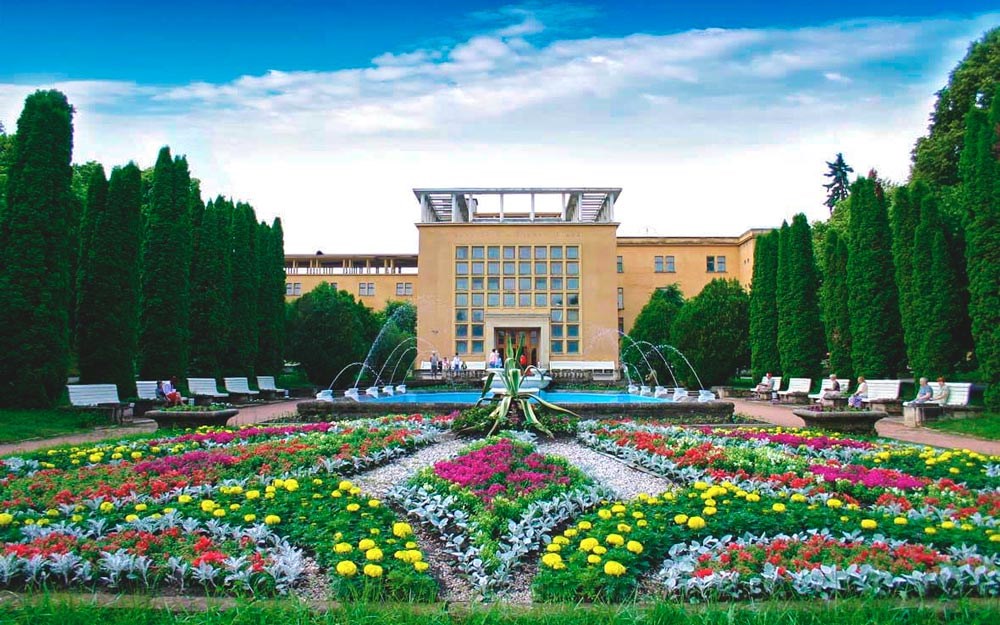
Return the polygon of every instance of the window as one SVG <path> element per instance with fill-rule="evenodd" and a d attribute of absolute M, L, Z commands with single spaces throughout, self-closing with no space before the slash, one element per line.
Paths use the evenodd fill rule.
<path fill-rule="evenodd" d="M 550 333 L 553 338 L 563 338 L 564 334 L 563 333 L 563 325 L 559 324 L 552 324 L 550 328 Z"/>
<path fill-rule="evenodd" d="M 543 246 L 536 246 L 534 249 L 535 253 L 534 255 L 536 260 L 543 260 L 547 258 L 547 247 Z"/>
<path fill-rule="evenodd" d="M 500 304 L 500 293 L 488 293 L 487 298 L 487 307 L 498 307 Z"/>
<path fill-rule="evenodd" d="M 579 353 L 579 340 L 567 340 L 566 343 L 566 349 L 567 353 L 574 354 Z"/>
<path fill-rule="evenodd" d="M 623 273 L 623 257 L 621 256 L 617 256 L 617 273 Z"/>
<path fill-rule="evenodd" d="M 500 287 L 500 279 L 496 277 L 492 277 L 487 279 L 487 291 L 498 291 Z"/>
<path fill-rule="evenodd" d="M 463 338 L 468 336 L 468 325 L 464 324 L 460 324 L 455 326 L 455 336 L 458 337 L 463 337 Z"/>
<path fill-rule="evenodd" d="M 550 281 L 550 290 L 554 291 L 563 289 L 563 278 L 552 277 Z"/>
<path fill-rule="evenodd" d="M 572 306 L 579 306 L 579 293 L 567 293 L 567 305 Z"/>
<path fill-rule="evenodd" d="M 664 260 L 663 256 L 654 256 L 654 272 L 659 273 L 664 272 Z"/>
<path fill-rule="evenodd" d="M 468 349 L 468 341 L 460 340 L 455 342 L 456 348 L 456 354 L 463 354 L 467 353 Z"/>
<path fill-rule="evenodd" d="M 471 318 L 473 322 L 480 323 L 484 322 L 484 310 L 480 309 L 471 309 Z"/>
<path fill-rule="evenodd" d="M 567 321 L 574 322 L 579 321 L 579 309 L 567 309 Z"/>
<path fill-rule="evenodd" d="M 624 310 L 624 292 L 622 287 L 618 287 L 617 292 L 617 302 L 618 310 Z"/>
<path fill-rule="evenodd" d="M 366 283 L 362 281 L 359 285 L 359 296 L 375 296 L 375 284 L 371 282 Z"/>
<path fill-rule="evenodd" d="M 463 322 L 463 323 L 468 321 L 468 311 L 464 309 L 459 309 L 455 311 L 455 320 L 458 322 Z"/>
<path fill-rule="evenodd" d="M 575 260 L 579 258 L 579 246 L 566 246 L 566 258 L 568 259 Z"/>
<path fill-rule="evenodd" d="M 296 296 L 301 295 L 301 283 L 290 283 L 286 283 L 286 296 Z M 333 285 L 334 290 L 336 290 L 336 284 Z"/>
<path fill-rule="evenodd" d="M 471 349 L 472 353 L 484 353 L 484 342 L 481 340 L 474 340 L 470 342 L 472 347 Z"/>
<path fill-rule="evenodd" d="M 534 297 L 535 297 L 535 307 L 543 307 L 547 306 L 548 299 L 546 293 L 536 293 Z"/>
<path fill-rule="evenodd" d="M 622 317 L 618 317 L 618 332 L 624 334 L 624 318 Z"/>
<path fill-rule="evenodd" d="M 474 324 L 471 328 L 473 337 L 484 337 L 484 326 L 481 324 Z"/>
<path fill-rule="evenodd" d="M 503 295 L 503 307 L 514 307 L 516 304 L 516 294 L 511 292 L 505 292 Z"/>
<path fill-rule="evenodd" d="M 500 275 L 500 262 L 487 262 L 487 275 Z"/>
<path fill-rule="evenodd" d="M 480 277 L 473 277 L 472 280 L 472 290 L 476 290 L 480 291 L 484 289 L 484 279 Z"/>
<path fill-rule="evenodd" d="M 338 289 L 338 283 L 334 282 L 332 283 L 331 284 L 331 288 L 335 291 L 339 290 Z M 301 284 L 297 283 L 296 284 L 298 285 L 296 289 L 297 293 L 297 294 L 301 292 Z"/>
<path fill-rule="evenodd" d="M 483 293 L 472 293 L 472 305 L 478 307 L 482 307 L 484 304 L 485 298 Z"/>
<path fill-rule="evenodd" d="M 710 273 L 726 273 L 726 260 L 725 256 L 706 256 L 706 271 Z"/>
<path fill-rule="evenodd" d="M 568 324 L 566 327 L 566 332 L 568 337 L 574 338 L 579 337 L 579 325 L 575 324 Z"/>
<path fill-rule="evenodd" d="M 551 352 L 555 354 L 563 354 L 563 340 L 552 340 L 550 346 L 551 344 Z"/>
<path fill-rule="evenodd" d="M 562 293 L 552 293 L 550 297 L 551 306 L 558 306 L 560 307 L 564 305 L 564 298 Z"/>
<path fill-rule="evenodd" d="M 472 262 L 472 274 L 480 276 L 484 274 L 484 262 Z"/>
<path fill-rule="evenodd" d="M 506 291 L 511 291 L 515 290 L 516 278 L 503 278 L 503 289 Z"/>
<path fill-rule="evenodd" d="M 469 266 L 467 262 L 456 262 L 455 271 L 457 275 L 461 275 L 468 274 L 468 268 Z"/>
<path fill-rule="evenodd" d="M 488 259 L 492 260 L 496 260 L 500 258 L 500 246 L 488 246 L 487 253 Z"/>
<path fill-rule="evenodd" d="M 456 278 L 456 291 L 467 291 L 469 286 L 468 278 L 463 277 L 461 278 Z M 400 284 L 401 283 L 397 283 L 397 292 Z"/>
<path fill-rule="evenodd" d="M 293 293 L 294 284 L 289 282 L 290 283 L 286 283 L 286 291 L 285 295 L 290 297 Z"/>
<path fill-rule="evenodd" d="M 472 249 L 472 259 L 483 259 L 485 256 L 484 251 L 484 247 L 480 246 L 473 246 Z"/>
<path fill-rule="evenodd" d="M 513 260 L 515 257 L 515 247 L 511 246 L 505 246 L 503 249 L 503 258 L 506 260 Z"/>
<path fill-rule="evenodd" d="M 531 307 L 531 293 L 520 293 L 518 296 L 518 307 Z"/>
<path fill-rule="evenodd" d="M 468 247 L 460 246 L 462 247 L 456 247 L 456 253 L 455 258 L 458 260 L 464 260 L 468 258 Z"/>
<path fill-rule="evenodd" d="M 518 273 L 524 275 L 531 275 L 531 262 L 518 262 Z"/>
<path fill-rule="evenodd" d="M 551 275 L 562 275 L 563 271 L 563 262 L 551 262 Z"/>
<path fill-rule="evenodd" d="M 515 275 L 515 262 L 503 262 L 503 275 Z"/>
<path fill-rule="evenodd" d="M 563 256 L 562 254 L 563 250 L 561 247 L 552 247 L 550 251 L 550 258 L 554 260 L 561 260 Z"/>
<path fill-rule="evenodd" d="M 524 291 L 530 291 L 531 287 L 532 281 L 530 277 L 522 277 L 518 279 L 518 286 L 519 290 Z"/>
<path fill-rule="evenodd" d="M 412 296 L 413 292 L 413 284 L 409 282 L 397 282 L 396 285 L 396 296 Z M 457 279 L 456 284 L 457 290 L 466 290 L 464 289 L 458 289 L 458 281 Z M 468 280 L 463 278 L 459 280 Z"/>
<path fill-rule="evenodd" d="M 520 246 L 518 249 L 518 258 L 522 260 L 531 260 L 531 246 Z"/>
<path fill-rule="evenodd" d="M 469 297 L 467 293 L 458 293 L 455 300 L 456 306 L 460 307 L 464 307 L 468 306 L 468 299 Z M 398 295 L 398 288 L 397 293 Z"/>
<path fill-rule="evenodd" d="M 557 308 L 555 309 L 551 309 L 550 314 L 550 320 L 553 322 L 557 322 L 561 323 L 563 320 L 563 310 Z"/>
<path fill-rule="evenodd" d="M 669 273 L 673 273 L 676 271 L 675 266 L 675 257 L 671 255 L 672 256 L 665 256 L 665 271 Z"/>
<path fill-rule="evenodd" d="M 570 290 L 579 290 L 579 278 L 574 278 L 570 277 L 572 278 L 567 278 L 566 284 L 566 288 Z"/>
<path fill-rule="evenodd" d="M 579 262 L 566 262 L 566 271 L 567 275 L 579 275 Z"/>

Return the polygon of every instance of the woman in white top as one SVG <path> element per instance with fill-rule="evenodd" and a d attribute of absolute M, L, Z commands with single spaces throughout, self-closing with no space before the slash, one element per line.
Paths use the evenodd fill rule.
<path fill-rule="evenodd" d="M 858 386 L 855 392 L 849 396 L 848 402 L 850 407 L 857 408 L 861 408 L 863 400 L 867 398 L 867 392 L 868 390 L 867 383 L 864 376 L 858 376 Z"/>

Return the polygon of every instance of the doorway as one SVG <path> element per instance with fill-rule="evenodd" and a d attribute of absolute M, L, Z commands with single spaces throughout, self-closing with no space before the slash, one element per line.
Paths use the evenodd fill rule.
<path fill-rule="evenodd" d="M 505 361 L 507 356 L 505 352 L 507 339 L 510 338 L 512 345 L 515 350 L 520 340 L 524 342 L 524 354 L 527 358 L 528 364 L 538 366 L 538 355 L 540 339 L 540 332 L 538 327 L 526 327 L 524 328 L 497 328 L 494 333 L 495 343 L 497 350 Z"/>

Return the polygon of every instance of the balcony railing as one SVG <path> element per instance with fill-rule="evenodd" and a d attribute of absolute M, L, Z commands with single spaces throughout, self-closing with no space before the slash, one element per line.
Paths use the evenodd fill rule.
<path fill-rule="evenodd" d="M 285 271 L 286 275 L 417 275 L 417 267 L 397 267 L 393 268 L 379 267 L 356 267 L 352 268 L 336 267 L 285 267 Z"/>

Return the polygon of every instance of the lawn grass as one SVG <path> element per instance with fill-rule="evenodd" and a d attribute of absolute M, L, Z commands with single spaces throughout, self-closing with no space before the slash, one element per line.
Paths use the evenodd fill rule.
<path fill-rule="evenodd" d="M 108 422 L 107 417 L 102 414 L 56 409 L 20 410 L 1 409 L 0 414 L 0 443 L 8 443 L 31 439 L 78 433 Z"/>
<path fill-rule="evenodd" d="M 965 625 L 994 625 L 1000 611 L 998 600 L 946 601 L 904 601 L 889 599 L 861 599 L 825 602 L 811 601 L 686 605 L 674 603 L 600 606 L 546 605 L 532 607 L 502 607 L 392 604 L 348 605 L 319 610 L 289 600 L 256 602 L 239 602 L 227 608 L 214 607 L 199 611 L 188 611 L 176 605 L 170 610 L 119 597 L 112 607 L 95 605 L 86 598 L 29 597 L 24 603 L 0 603 L 0 622 L 39 625 L 195 625 L 315 625 L 392 623 L 402 625 L 651 625 L 901 625 L 956 622 Z"/>
<path fill-rule="evenodd" d="M 985 413 L 980 415 L 966 418 L 944 419 L 926 423 L 927 427 L 944 432 L 973 436 L 979 438 L 991 440 L 1000 440 L 1000 413 Z"/>

